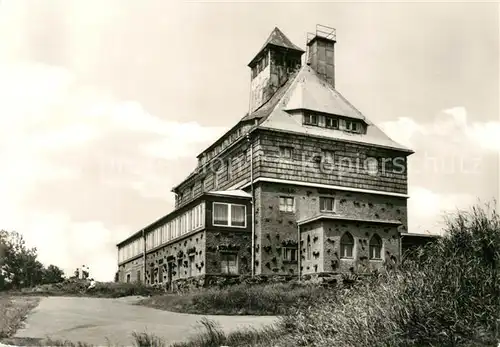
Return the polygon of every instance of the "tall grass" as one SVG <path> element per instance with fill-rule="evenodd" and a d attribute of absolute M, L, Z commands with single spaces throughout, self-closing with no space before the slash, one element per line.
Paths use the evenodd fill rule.
<path fill-rule="evenodd" d="M 280 329 L 285 332 L 277 345 L 282 346 L 479 346 L 496 346 L 499 340 L 500 304 L 500 285 L 498 275 L 500 268 L 500 218 L 494 210 L 475 206 L 470 212 L 459 212 L 455 218 L 448 220 L 445 236 L 435 243 L 417 251 L 397 270 L 389 272 L 373 283 L 364 285 L 332 298 L 328 298 L 294 316 L 285 317 L 280 324 Z"/>

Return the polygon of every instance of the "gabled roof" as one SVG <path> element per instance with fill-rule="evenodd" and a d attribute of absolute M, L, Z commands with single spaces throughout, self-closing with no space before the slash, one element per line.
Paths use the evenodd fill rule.
<path fill-rule="evenodd" d="M 394 141 L 390 138 L 351 104 L 336 90 L 322 78 L 308 65 L 304 65 L 295 76 L 294 76 L 269 100 L 268 104 L 261 107 L 268 110 L 263 117 L 260 117 L 259 128 L 290 132 L 341 140 L 368 144 L 400 150 L 405 152 L 414 153 L 411 150 Z M 290 110 L 304 109 L 361 120 L 367 124 L 367 134 L 350 133 L 340 130 L 329 129 L 315 126 L 307 126 L 303 124 L 301 117 L 290 112 Z"/>
<path fill-rule="evenodd" d="M 305 52 L 301 48 L 291 42 L 283 33 L 278 27 L 275 27 L 262 47 L 248 65 L 251 66 L 254 62 L 259 54 L 269 45 L 285 48 L 302 53 Z"/>

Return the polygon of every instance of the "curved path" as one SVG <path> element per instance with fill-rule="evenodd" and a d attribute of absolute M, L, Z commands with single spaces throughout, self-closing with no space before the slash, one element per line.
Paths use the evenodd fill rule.
<path fill-rule="evenodd" d="M 268 316 L 208 316 L 185 314 L 158 310 L 141 306 L 131 305 L 134 300 L 126 299 L 83 298 L 73 297 L 44 297 L 27 318 L 25 327 L 17 332 L 16 337 L 44 338 L 48 337 L 76 342 L 80 341 L 102 346 L 108 345 L 107 338 L 112 345 L 131 346 L 132 342 L 131 332 L 148 332 L 164 338 L 167 343 L 185 340 L 188 336 L 196 333 L 199 320 L 203 317 L 219 322 L 224 331 L 228 332 L 239 328 L 250 327 L 258 328 L 275 322 L 276 318 Z"/>

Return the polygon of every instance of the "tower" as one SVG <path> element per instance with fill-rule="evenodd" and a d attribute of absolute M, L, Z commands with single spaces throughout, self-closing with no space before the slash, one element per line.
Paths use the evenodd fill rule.
<path fill-rule="evenodd" d="M 294 44 L 283 34 L 279 28 L 275 27 L 261 49 L 251 61 L 248 65 L 251 69 L 250 104 L 249 113 L 253 112 L 268 101 L 278 88 L 284 84 L 293 73 L 301 67 L 301 57 L 304 51 Z"/>

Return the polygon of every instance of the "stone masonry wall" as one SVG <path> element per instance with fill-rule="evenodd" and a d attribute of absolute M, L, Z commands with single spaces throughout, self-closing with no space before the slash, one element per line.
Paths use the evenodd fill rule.
<path fill-rule="evenodd" d="M 211 229 L 206 231 L 206 268 L 205 272 L 207 275 L 220 274 L 221 272 L 221 252 L 231 252 L 237 254 L 238 274 L 241 275 L 251 273 L 251 233 L 245 230 L 228 231 L 224 230 Z"/>
<path fill-rule="evenodd" d="M 322 224 L 320 221 L 314 222 L 302 228 L 300 246 L 301 274 L 306 274 L 322 272 L 324 271 L 323 266 L 324 262 L 323 260 L 324 254 L 323 250 L 324 238 Z M 308 243 L 310 246 L 310 254 L 308 254 Z"/>
<path fill-rule="evenodd" d="M 324 272 L 345 272 L 368 273 L 376 269 L 380 269 L 385 265 L 393 264 L 399 261 L 400 243 L 399 235 L 396 227 L 389 225 L 367 224 L 348 221 L 326 221 L 323 223 L 325 236 L 324 253 Z M 353 259 L 340 259 L 340 238 L 345 232 L 349 232 L 353 236 L 355 245 L 354 250 Z M 369 241 L 375 233 L 382 238 L 382 243 L 381 260 L 369 259 Z"/>
<path fill-rule="evenodd" d="M 178 241 L 159 248 L 150 252 L 146 256 L 146 264 L 147 268 L 146 277 L 146 283 L 151 284 L 165 283 L 168 279 L 168 262 L 173 262 L 172 281 L 189 277 L 191 270 L 191 276 L 199 276 L 205 274 L 206 260 L 205 248 L 206 240 L 205 230 L 196 233 L 187 235 Z M 194 265 L 191 267 L 190 259 L 194 261 Z M 153 271 L 151 274 L 151 268 Z"/>
<path fill-rule="evenodd" d="M 118 277 L 119 282 L 127 282 L 127 275 L 130 274 L 130 282 L 142 281 L 144 272 L 143 257 L 141 256 L 126 263 L 119 265 L 119 279 Z"/>
<path fill-rule="evenodd" d="M 405 232 L 407 228 L 407 210 L 405 198 L 336 190 L 331 190 L 293 185 L 270 183 L 257 183 L 255 190 L 256 196 L 256 221 L 255 226 L 257 239 L 256 256 L 256 274 L 284 274 L 297 273 L 297 264 L 283 264 L 282 256 L 279 248 L 283 240 L 292 240 L 297 241 L 297 221 L 313 217 L 320 213 L 319 196 L 329 196 L 335 198 L 335 213 L 347 217 L 381 220 L 396 220 L 402 223 L 400 231 Z M 295 197 L 295 212 L 283 212 L 279 210 L 279 196 Z"/>

